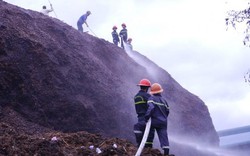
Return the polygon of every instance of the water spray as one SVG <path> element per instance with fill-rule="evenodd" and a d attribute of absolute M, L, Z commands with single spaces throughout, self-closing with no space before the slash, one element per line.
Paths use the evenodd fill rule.
<path fill-rule="evenodd" d="M 240 151 L 232 151 L 218 147 L 208 146 L 207 144 L 203 144 L 200 142 L 199 142 L 192 140 L 187 139 L 183 139 L 183 137 L 173 136 L 173 135 L 169 137 L 171 141 L 172 142 L 181 145 L 183 145 L 191 147 L 191 148 L 203 153 L 206 155 L 209 154 L 209 155 L 218 156 L 233 156 L 237 155 L 246 156 L 241 154 L 240 155 Z"/>
<path fill-rule="evenodd" d="M 134 51 L 128 46 L 126 42 L 122 42 L 124 43 L 124 49 L 127 54 L 136 62 L 142 66 L 145 67 L 145 68 L 150 75 L 156 80 L 158 79 L 158 75 L 159 73 L 155 70 L 155 66 L 154 62 L 153 65 L 151 62 L 147 62 L 147 60 L 144 60 L 140 55 L 139 57 L 138 52 Z"/>

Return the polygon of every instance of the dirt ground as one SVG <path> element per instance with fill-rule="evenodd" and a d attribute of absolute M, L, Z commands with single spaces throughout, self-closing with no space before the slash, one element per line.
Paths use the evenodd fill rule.
<path fill-rule="evenodd" d="M 52 132 L 41 134 L 30 134 L 20 133 L 13 127 L 6 123 L 2 122 L 0 125 L 0 156 L 14 155 L 19 156 L 24 156 L 28 155 L 39 156 L 75 156 L 75 155 L 80 156 L 131 156 L 135 155 L 137 149 L 132 143 L 128 141 L 123 139 L 113 138 L 107 138 L 100 136 L 102 135 L 88 133 L 83 131 L 75 133 L 70 133 Z M 159 150 L 155 149 L 145 149 L 142 154 L 144 156 L 160 156 L 162 155 Z"/>

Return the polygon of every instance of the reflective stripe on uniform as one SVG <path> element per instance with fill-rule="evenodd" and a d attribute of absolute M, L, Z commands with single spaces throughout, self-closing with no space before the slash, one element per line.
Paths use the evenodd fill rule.
<path fill-rule="evenodd" d="M 147 102 L 145 101 L 144 100 L 142 96 L 137 96 L 133 99 L 141 98 L 141 101 L 135 102 L 136 106 L 138 104 L 145 104 Z"/>
<path fill-rule="evenodd" d="M 135 129 L 134 133 L 139 133 L 139 134 L 143 132 L 141 131 L 136 131 Z"/>
<path fill-rule="evenodd" d="M 153 144 L 153 142 L 147 142 L 144 144 Z"/>
<path fill-rule="evenodd" d="M 139 104 L 145 104 L 147 102 L 145 101 L 140 101 L 135 103 L 136 105 Z"/>
<path fill-rule="evenodd" d="M 148 103 L 150 103 L 150 102 L 160 106 L 165 106 L 168 110 L 169 108 L 166 104 L 162 103 L 159 103 L 152 100 L 149 100 Z"/>
<path fill-rule="evenodd" d="M 169 146 L 163 146 L 162 149 L 169 149 Z"/>

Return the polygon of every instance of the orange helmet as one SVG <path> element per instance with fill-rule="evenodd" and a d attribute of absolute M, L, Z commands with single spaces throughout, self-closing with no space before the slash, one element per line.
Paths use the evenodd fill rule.
<path fill-rule="evenodd" d="M 139 86 L 143 86 L 150 87 L 151 86 L 151 82 L 147 79 L 144 79 L 140 80 L 140 81 L 138 85 Z"/>
<path fill-rule="evenodd" d="M 160 84 L 156 83 L 155 83 L 151 86 L 150 93 L 151 94 L 155 94 L 163 92 L 163 90 Z"/>
<path fill-rule="evenodd" d="M 126 27 L 126 24 L 124 23 L 120 26 L 125 27 Z"/>
<path fill-rule="evenodd" d="M 116 26 L 115 27 L 114 25 L 112 29 L 114 30 L 118 28 Z"/>

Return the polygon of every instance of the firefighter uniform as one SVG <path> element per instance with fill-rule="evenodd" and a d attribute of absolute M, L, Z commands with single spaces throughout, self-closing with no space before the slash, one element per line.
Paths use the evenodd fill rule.
<path fill-rule="evenodd" d="M 116 33 L 116 29 L 113 29 L 112 35 L 113 41 L 114 44 L 117 45 L 118 45 L 118 41 L 119 43 L 120 41 L 117 31 Z"/>
<path fill-rule="evenodd" d="M 167 101 L 162 97 L 160 93 L 156 93 L 158 94 L 153 94 L 148 100 L 148 109 L 145 115 L 145 119 L 146 123 L 151 117 L 151 128 L 155 130 L 157 132 L 161 146 L 161 147 L 164 151 L 164 154 L 168 155 L 169 153 L 169 143 L 167 131 L 167 120 L 169 113 L 169 107 Z"/>
<path fill-rule="evenodd" d="M 122 29 L 119 34 L 119 35 L 121 38 L 121 46 L 124 50 L 124 47 L 123 40 L 126 44 L 127 40 L 127 35 L 128 37 L 127 32 L 126 25 L 124 22 L 122 25 Z"/>
<path fill-rule="evenodd" d="M 125 43 L 126 41 L 127 43 L 127 29 L 125 28 L 123 28 L 120 32 L 119 34 Z"/>
<path fill-rule="evenodd" d="M 136 141 L 138 146 L 139 147 L 142 140 L 146 125 L 145 119 L 145 115 L 148 108 L 148 107 L 147 103 L 148 99 L 151 95 L 146 92 L 147 91 L 141 90 L 135 95 L 134 99 L 135 105 L 135 107 L 138 119 L 138 124 L 137 122 L 134 126 L 134 132 L 136 137 Z M 154 134 L 154 130 L 152 129 L 150 129 L 149 135 L 146 142 L 145 147 L 152 147 L 153 145 Z"/>

